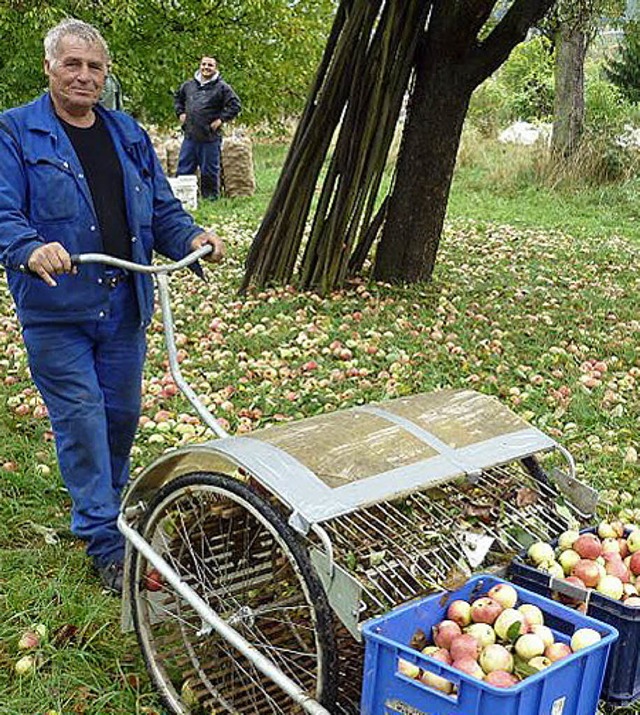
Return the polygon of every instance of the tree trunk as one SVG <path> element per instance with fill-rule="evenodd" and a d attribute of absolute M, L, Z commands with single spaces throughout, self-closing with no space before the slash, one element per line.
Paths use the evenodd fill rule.
<path fill-rule="evenodd" d="M 584 65 L 587 46 L 587 40 L 584 30 L 572 23 L 564 23 L 558 32 L 556 56 L 554 115 L 552 139 L 552 149 L 554 153 L 566 157 L 571 155 L 579 144 L 584 125 Z"/>
<path fill-rule="evenodd" d="M 459 68 L 449 63 L 440 66 L 426 56 L 417 68 L 416 83 L 410 106 L 397 166 L 396 182 L 389 203 L 389 210 L 375 260 L 374 279 L 390 282 L 419 282 L 430 278 L 434 268 L 464 121 L 473 87 L 461 76 Z"/>

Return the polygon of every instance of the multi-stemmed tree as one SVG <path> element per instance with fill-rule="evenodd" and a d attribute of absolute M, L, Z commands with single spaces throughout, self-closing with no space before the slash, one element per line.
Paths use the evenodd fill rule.
<path fill-rule="evenodd" d="M 305 246 L 299 269 L 299 285 L 326 291 L 338 285 L 361 266 L 376 237 L 380 236 L 372 274 L 383 281 L 422 281 L 430 278 L 435 264 L 463 124 L 472 92 L 506 60 L 511 51 L 554 4 L 554 0 L 513 0 L 499 3 L 501 12 L 497 20 L 492 14 L 497 0 L 342 0 L 319 72 L 268 211 L 249 253 L 244 285 L 292 281 L 300 251 Z M 386 163 L 406 92 L 410 100 L 391 188 L 381 191 Z"/>

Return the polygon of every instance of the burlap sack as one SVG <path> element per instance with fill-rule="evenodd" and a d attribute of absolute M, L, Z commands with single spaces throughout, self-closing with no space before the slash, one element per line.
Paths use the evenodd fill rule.
<path fill-rule="evenodd" d="M 223 194 L 228 197 L 252 196 L 255 192 L 255 178 L 253 162 L 252 143 L 250 138 L 239 134 L 234 134 L 223 139 L 221 154 Z"/>
<path fill-rule="evenodd" d="M 177 136 L 173 136 L 166 139 L 165 143 L 166 161 L 167 165 L 166 172 L 168 176 L 175 176 L 177 170 L 179 154 L 182 142 L 182 138 Z"/>

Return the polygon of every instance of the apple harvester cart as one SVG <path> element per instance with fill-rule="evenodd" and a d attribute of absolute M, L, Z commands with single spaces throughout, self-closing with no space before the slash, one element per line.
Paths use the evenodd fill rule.
<path fill-rule="evenodd" d="M 435 589 L 457 585 L 475 569 L 499 569 L 532 540 L 549 540 L 573 523 L 588 520 L 595 510 L 595 492 L 575 480 L 573 461 L 565 449 L 492 398 L 470 390 L 446 390 L 367 405 L 266 428 L 241 436 L 228 436 L 185 382 L 178 367 L 166 275 L 204 254 L 200 251 L 177 264 L 141 267 L 92 254 L 76 257 L 76 263 L 95 261 L 155 273 L 172 373 L 176 382 L 218 439 L 168 452 L 145 469 L 127 491 L 118 525 L 128 541 L 122 627 L 134 627 L 153 682 L 171 713 L 233 715 L 357 714 L 359 710 L 363 655 L 360 626 L 366 620 Z M 543 470 L 536 456 L 556 450 L 569 471 Z"/>

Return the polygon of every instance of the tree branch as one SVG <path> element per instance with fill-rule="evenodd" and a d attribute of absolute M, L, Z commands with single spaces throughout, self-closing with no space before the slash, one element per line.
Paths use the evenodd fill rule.
<path fill-rule="evenodd" d="M 530 28 L 540 21 L 557 0 L 516 0 L 511 7 L 485 40 L 480 43 L 469 53 L 469 66 L 470 78 L 477 86 L 501 66 L 516 45 L 524 40 Z"/>

